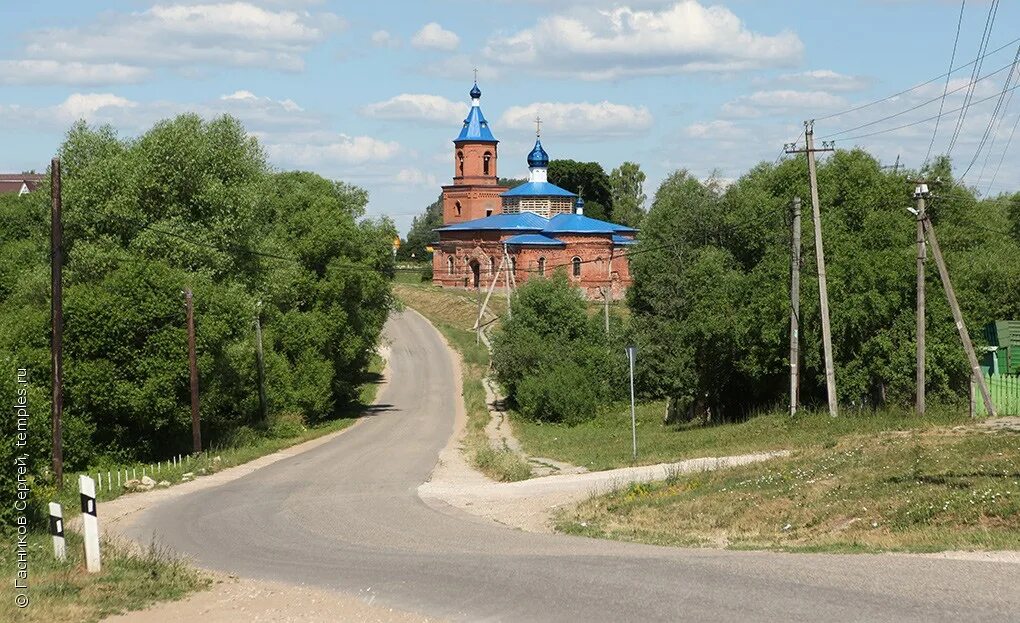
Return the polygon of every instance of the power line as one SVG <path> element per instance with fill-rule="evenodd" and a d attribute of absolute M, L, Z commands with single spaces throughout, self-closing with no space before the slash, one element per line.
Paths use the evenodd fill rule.
<path fill-rule="evenodd" d="M 1000 47 L 977 58 L 967 63 L 914 86 L 885 97 L 838 112 L 814 118 L 818 121 L 824 120 L 865 109 L 878 104 L 898 97 L 924 87 L 936 81 L 951 75 L 982 60 L 987 57 L 997 53 L 1006 48 L 1020 42 L 1020 37 L 1019 37 L 1008 42 Z"/>
<path fill-rule="evenodd" d="M 952 68 L 957 50 L 962 24 L 966 0 L 962 0 L 950 62 L 949 64 L 950 72 L 946 74 L 946 80 L 943 94 L 940 102 L 939 113 L 941 115 L 943 111 L 946 96 L 948 95 L 948 89 L 950 81 Z M 936 123 L 932 137 L 924 160 L 925 165 L 929 160 L 938 131 L 940 119 L 936 119 Z"/>
<path fill-rule="evenodd" d="M 1017 119 L 1014 123 L 1001 157 L 987 189 L 986 194 L 990 193 L 996 179 L 1010 147 L 1014 135 L 1020 122 L 1020 114 L 1018 114 Z"/>
<path fill-rule="evenodd" d="M 912 107 L 860 125 L 823 136 L 819 139 L 826 139 L 875 125 L 900 116 L 918 109 L 939 100 L 944 100 L 945 96 L 971 87 L 973 83 L 967 83 L 948 92 L 944 95 L 934 97 Z M 1015 60 L 992 72 L 987 74 L 976 79 L 975 83 L 985 80 L 1015 66 Z M 941 105 L 939 116 L 943 114 L 943 108 Z"/>
<path fill-rule="evenodd" d="M 869 137 L 899 130 L 914 126 L 934 120 L 939 117 L 959 112 L 963 109 L 988 101 L 999 96 L 1004 92 L 1010 92 L 1017 89 L 1020 85 L 1018 84 L 1003 90 L 980 100 L 974 101 L 958 108 L 946 111 L 940 115 L 934 115 L 917 121 L 886 129 L 859 135 L 848 137 L 844 137 L 840 140 L 846 141 Z"/>
<path fill-rule="evenodd" d="M 968 174 L 977 160 L 992 131 L 993 127 L 997 128 L 996 118 L 999 118 L 999 113 L 1002 108 L 1006 95 L 1004 91 L 998 100 L 976 150 L 974 156 L 961 176 L 961 180 L 965 179 Z M 1007 88 L 1010 85 L 1014 78 L 1017 65 L 1020 61 L 1020 47 L 1019 45 L 1013 61 L 1012 67 L 1005 84 Z M 1010 100 L 1012 97 L 1013 93 L 1009 92 Z"/>
<path fill-rule="evenodd" d="M 989 42 L 997 13 L 999 0 L 992 0 L 986 20 L 985 29 L 982 35 L 981 43 L 979 45 L 979 55 L 986 49 Z M 953 136 L 947 149 L 946 154 L 950 156 L 962 130 L 969 108 L 965 106 L 960 112 L 954 132 Z M 980 70 L 983 63 L 983 59 L 975 65 L 971 75 L 970 87 L 964 101 L 965 105 L 972 101 L 976 87 L 975 77 L 980 74 Z"/>

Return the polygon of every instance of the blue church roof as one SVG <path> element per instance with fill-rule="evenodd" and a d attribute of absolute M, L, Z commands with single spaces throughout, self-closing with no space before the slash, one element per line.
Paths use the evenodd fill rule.
<path fill-rule="evenodd" d="M 635 244 L 637 242 L 635 239 L 620 235 L 614 234 L 612 238 L 614 245 L 621 246 L 627 246 Z"/>
<path fill-rule="evenodd" d="M 467 141 L 490 142 L 495 143 L 498 142 L 493 135 L 483 114 L 477 102 L 481 96 L 481 92 L 476 82 L 469 94 L 474 101 L 467 118 L 464 120 L 462 130 L 454 142 Z"/>
<path fill-rule="evenodd" d="M 506 239 L 505 243 L 509 245 L 526 246 L 565 246 L 566 243 L 551 236 L 540 234 L 519 234 Z"/>
<path fill-rule="evenodd" d="M 557 214 L 550 219 L 548 225 L 543 229 L 543 233 L 569 233 L 592 234 L 596 233 L 613 234 L 624 232 L 636 232 L 634 228 L 595 219 L 574 213 L 576 214 Z"/>
<path fill-rule="evenodd" d="M 548 225 L 548 220 L 541 216 L 530 212 L 523 212 L 515 214 L 502 213 L 478 219 L 448 225 L 437 229 L 437 231 L 453 231 L 460 230 L 464 231 L 487 230 L 510 230 L 539 232 Z"/>
<path fill-rule="evenodd" d="M 528 182 L 515 187 L 501 195 L 510 197 L 517 196 L 523 197 L 530 196 L 539 196 L 543 197 L 558 196 L 572 197 L 577 195 L 573 193 L 548 182 Z"/>

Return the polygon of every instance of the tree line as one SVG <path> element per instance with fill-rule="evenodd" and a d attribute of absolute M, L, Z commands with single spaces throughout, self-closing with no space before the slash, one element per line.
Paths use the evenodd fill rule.
<path fill-rule="evenodd" d="M 259 143 L 231 116 L 205 121 L 193 114 L 161 122 L 138 138 L 122 139 L 109 127 L 72 126 L 60 148 L 64 217 L 64 459 L 69 472 L 100 463 L 159 460 L 190 449 L 189 385 L 183 288 L 194 290 L 203 438 L 217 444 L 283 422 L 311 423 L 338 416 L 355 401 L 390 306 L 392 222 L 365 219 L 366 191 L 310 173 L 272 171 Z M 3 419 L 3 462 L 10 467 L 14 453 L 30 455 L 35 476 L 45 475 L 50 458 L 50 324 L 49 185 L 30 195 L 0 197 L 0 390 L 1 402 L 13 405 L 15 369 L 28 368 L 31 428 L 28 448 L 13 447 L 12 418 Z M 262 324 L 269 422 L 261 420 L 257 393 L 254 322 Z"/>

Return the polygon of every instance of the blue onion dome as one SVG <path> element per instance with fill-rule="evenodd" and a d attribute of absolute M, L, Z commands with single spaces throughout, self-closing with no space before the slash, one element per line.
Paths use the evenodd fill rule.
<path fill-rule="evenodd" d="M 542 146 L 540 140 L 536 140 L 535 146 L 528 156 L 528 166 L 534 168 L 544 168 L 548 167 L 549 161 L 549 157 Z"/>
<path fill-rule="evenodd" d="M 481 97 L 481 92 L 476 82 L 468 95 L 473 99 L 477 99 Z"/>
<path fill-rule="evenodd" d="M 575 206 L 575 212 L 579 214 L 583 213 L 584 206 L 585 204 L 583 198 L 579 195 L 576 201 Z"/>

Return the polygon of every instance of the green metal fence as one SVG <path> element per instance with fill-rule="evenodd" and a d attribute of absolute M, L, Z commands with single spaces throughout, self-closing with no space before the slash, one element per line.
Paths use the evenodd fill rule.
<path fill-rule="evenodd" d="M 986 375 L 985 380 L 988 384 L 992 400 L 999 416 L 1020 416 L 1020 375 L 1003 375 Z M 984 415 L 986 411 L 982 400 L 975 390 L 976 407 L 978 415 Z"/>

